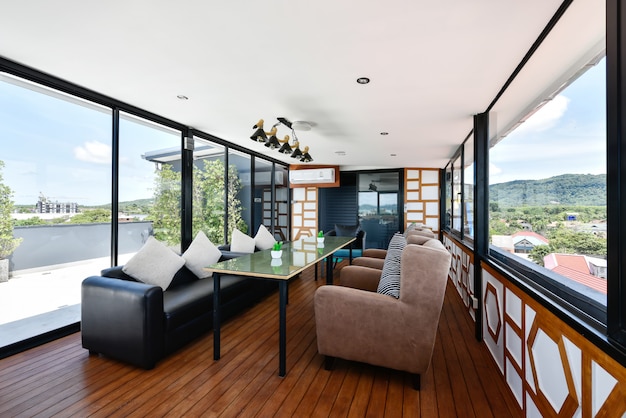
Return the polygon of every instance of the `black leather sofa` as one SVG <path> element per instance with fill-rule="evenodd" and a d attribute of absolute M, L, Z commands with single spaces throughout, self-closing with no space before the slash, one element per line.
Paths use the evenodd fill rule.
<path fill-rule="evenodd" d="M 138 282 L 123 272 L 121 265 L 103 270 L 100 276 L 91 276 L 82 281 L 81 330 L 83 347 L 93 354 L 97 353 L 147 369 L 153 368 L 158 361 L 206 332 L 212 330 L 213 290 L 214 286 L 212 277 L 199 279 L 184 266 L 175 275 L 171 285 L 164 291 L 159 287 Z M 254 304 L 278 288 L 274 282 L 227 275 L 221 277 L 221 290 L 220 295 L 223 320 Z M 222 251 L 222 260 L 239 254 Z"/>

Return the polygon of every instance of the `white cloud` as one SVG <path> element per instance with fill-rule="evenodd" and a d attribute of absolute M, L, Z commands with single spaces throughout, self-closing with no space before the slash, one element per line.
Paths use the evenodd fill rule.
<path fill-rule="evenodd" d="M 535 132 L 540 132 L 552 128 L 563 117 L 567 110 L 570 102 L 570 99 L 562 95 L 555 96 L 555 98 L 548 102 L 522 124 L 517 131 L 526 133 L 530 131 Z"/>
<path fill-rule="evenodd" d="M 98 141 L 87 141 L 82 146 L 74 147 L 74 155 L 78 160 L 97 164 L 110 164 L 111 162 L 112 151 L 110 146 Z"/>
<path fill-rule="evenodd" d="M 489 163 L 489 175 L 497 175 L 501 173 L 502 171 L 501 169 L 494 164 L 493 163 Z"/>

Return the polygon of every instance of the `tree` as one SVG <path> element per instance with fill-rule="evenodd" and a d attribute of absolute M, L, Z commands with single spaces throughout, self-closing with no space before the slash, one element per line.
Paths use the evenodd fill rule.
<path fill-rule="evenodd" d="M 529 258 L 537 264 L 543 266 L 544 266 L 544 257 L 549 254 L 553 252 L 553 249 L 548 245 L 538 245 L 533 248 L 529 254 Z"/>
<path fill-rule="evenodd" d="M 0 259 L 6 258 L 11 255 L 21 242 L 22 238 L 13 238 L 13 222 L 11 216 L 14 206 L 14 202 L 12 201 L 13 193 L 9 186 L 5 185 L 2 173 L 2 168 L 4 168 L 4 162 L 0 160 Z"/>
<path fill-rule="evenodd" d="M 242 217 L 242 207 L 237 195 L 242 188 L 236 167 L 232 164 L 228 169 L 228 183 L 226 191 L 223 186 L 225 168 L 222 160 L 204 160 L 201 167 L 194 166 L 193 175 L 193 182 L 194 186 L 192 199 L 193 237 L 202 230 L 213 243 L 223 243 L 225 215 L 228 210 L 228 219 L 227 232 L 229 237 L 235 227 L 247 233 L 247 226 Z M 180 243 L 180 203 L 181 195 L 180 191 L 181 177 L 180 173 L 173 171 L 170 165 L 163 165 L 161 170 L 156 172 L 154 204 L 147 219 L 152 220 L 155 237 L 171 245 L 176 245 Z"/>
<path fill-rule="evenodd" d="M 70 219 L 69 223 L 75 224 L 100 223 L 107 223 L 111 222 L 111 211 L 107 209 L 90 209 L 75 215 Z"/>
<path fill-rule="evenodd" d="M 605 238 L 596 236 L 592 234 L 583 232 L 577 232 L 562 226 L 550 232 L 550 244 L 556 252 L 571 254 L 577 254 L 595 256 L 605 256 L 607 252 L 607 242 Z"/>
<path fill-rule="evenodd" d="M 154 235 L 158 240 L 163 241 L 170 245 L 175 245 L 180 243 L 180 221 L 181 177 L 179 172 L 173 171 L 170 164 L 164 164 L 161 169 L 156 172 L 154 195 L 154 204 L 150 212 L 148 219 L 153 222 Z"/>
<path fill-rule="evenodd" d="M 247 232 L 247 226 L 242 217 L 242 207 L 237 195 L 242 188 L 237 169 L 233 164 L 228 167 L 228 181 L 227 190 L 223 189 L 224 177 L 224 164 L 222 160 L 204 160 L 202 168 L 194 167 L 193 230 L 194 237 L 199 230 L 203 230 L 212 242 L 219 243 L 223 242 L 225 212 L 228 211 L 228 218 L 227 233 L 229 237 L 232 233 L 233 229 L 237 228 L 243 232 Z M 227 195 L 226 206 L 225 199 Z"/>

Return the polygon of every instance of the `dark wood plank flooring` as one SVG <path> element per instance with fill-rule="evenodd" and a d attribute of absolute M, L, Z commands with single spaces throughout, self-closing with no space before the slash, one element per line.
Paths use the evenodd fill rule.
<path fill-rule="evenodd" d="M 484 345 L 474 340 L 472 324 L 454 288 L 448 286 L 431 367 L 423 378 L 420 392 L 412 389 L 410 376 L 404 373 L 338 359 L 332 371 L 324 370 L 324 358 L 317 353 L 312 299 L 314 291 L 324 280 L 314 281 L 313 269 L 309 269 L 290 285 L 287 321 L 287 375 L 283 378 L 278 377 L 278 294 L 273 295 L 226 323 L 222 329 L 222 360 L 215 362 L 212 357 L 212 334 L 207 335 L 160 362 L 154 370 L 145 371 L 99 356 L 91 356 L 82 347 L 78 333 L 16 355 L 0 361 L 0 417 L 70 416 L 121 417 L 167 416 L 248 417 L 518 417 L 521 412 Z"/>

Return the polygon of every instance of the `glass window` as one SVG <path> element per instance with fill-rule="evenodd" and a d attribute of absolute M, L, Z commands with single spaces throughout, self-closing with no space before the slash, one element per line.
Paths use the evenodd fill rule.
<path fill-rule="evenodd" d="M 194 144 L 193 192 L 192 205 L 193 214 L 192 219 L 192 233 L 194 238 L 202 230 L 215 246 L 225 244 L 224 227 L 225 209 L 224 205 L 225 159 L 225 148 L 202 139 L 196 138 Z"/>
<path fill-rule="evenodd" d="M 462 218 L 462 201 L 463 197 L 462 190 L 462 181 L 461 158 L 460 156 L 454 160 L 452 164 L 452 229 L 460 232 L 462 230 L 461 226 Z"/>
<path fill-rule="evenodd" d="M 387 248 L 389 241 L 395 232 L 399 231 L 398 201 L 399 179 L 399 172 L 378 172 L 358 174 L 358 207 L 359 219 L 361 226 L 366 233 L 366 248 Z"/>
<path fill-rule="evenodd" d="M 108 109 L 11 76 L 0 74 L 0 134 L 2 145 L 0 172 L 0 253 L 0 262 L 8 267 L 9 277 L 0 278 L 0 348 L 80 321 L 80 284 L 84 278 L 110 265 L 111 184 L 111 122 L 112 112 Z"/>
<path fill-rule="evenodd" d="M 181 132 L 163 126 L 125 113 L 120 112 L 119 145 L 119 157 L 118 250 L 118 264 L 125 264 L 141 247 L 150 235 L 177 249 L 180 245 L 181 233 L 180 210 L 181 188 Z"/>
<path fill-rule="evenodd" d="M 452 169 L 452 163 L 449 163 L 445 171 L 446 175 L 445 176 L 445 215 L 444 224 L 446 229 L 451 229 L 452 225 L 452 216 L 451 218 L 452 210 L 452 176 L 453 178 Z"/>
<path fill-rule="evenodd" d="M 265 160 L 259 158 L 255 158 L 254 185 L 255 183 L 254 194 L 254 218 L 251 234 L 254 235 L 262 223 L 270 232 L 272 227 L 276 222 L 275 213 L 272 204 L 272 191 L 271 184 L 272 168 L 273 164 Z"/>
<path fill-rule="evenodd" d="M 514 257 L 526 259 L 536 264 L 536 269 L 550 279 L 605 305 L 606 303 L 607 206 L 606 189 L 606 155 L 605 60 L 602 59 L 552 98 L 539 107 L 518 127 L 489 149 L 489 211 L 491 244 L 504 250 Z"/>
<path fill-rule="evenodd" d="M 276 195 L 276 205 L 274 209 L 276 218 L 274 235 L 277 240 L 285 241 L 289 241 L 290 237 L 289 233 L 290 229 L 289 198 L 288 171 L 286 167 L 276 164 L 275 165 L 276 187 L 275 191 Z"/>
<path fill-rule="evenodd" d="M 227 235 L 229 243 L 234 227 L 245 233 L 253 237 L 257 233 L 253 230 L 252 211 L 251 212 L 252 204 L 251 200 L 252 194 L 250 177 L 251 175 L 251 156 L 231 149 L 229 151 L 228 182 L 228 197 L 227 214 L 228 218 Z"/>
<path fill-rule="evenodd" d="M 474 239 L 474 195 L 475 191 L 474 182 L 474 139 L 473 136 L 467 140 L 463 146 L 463 224 L 464 222 L 463 234 L 464 238 Z"/>

